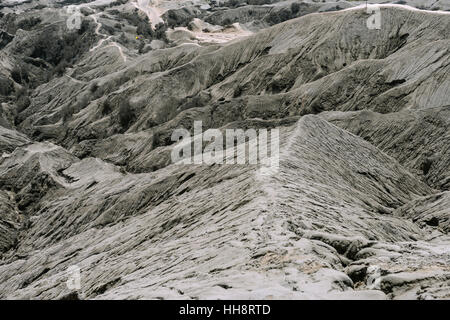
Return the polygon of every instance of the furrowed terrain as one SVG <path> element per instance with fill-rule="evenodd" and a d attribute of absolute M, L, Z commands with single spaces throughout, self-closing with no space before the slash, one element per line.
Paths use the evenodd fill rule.
<path fill-rule="evenodd" d="M 381 6 L 381 29 L 369 29 L 366 24 L 371 15 L 360 2 L 239 1 L 209 2 L 158 1 L 148 8 L 142 1 L 2 1 L 0 5 L 0 299 L 450 299 L 450 36 L 450 8 L 447 1 L 414 0 Z M 260 165 L 182 165 L 171 162 L 172 132 L 181 126 L 193 132 L 193 123 L 201 119 L 204 128 L 278 128 L 280 132 L 280 170 L 266 173 Z M 68 268 L 75 265 L 81 268 L 81 290 L 67 288 Z M 75 17 L 66 6 L 74 4 L 80 14 Z M 373 286 L 374 270 L 379 273 Z"/>

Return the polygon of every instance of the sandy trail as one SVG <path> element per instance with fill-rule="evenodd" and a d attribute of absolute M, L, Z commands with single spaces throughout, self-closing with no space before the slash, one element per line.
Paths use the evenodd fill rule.
<path fill-rule="evenodd" d="M 109 41 L 112 37 L 113 36 L 108 36 L 102 33 L 100 33 L 100 30 L 102 26 L 102 24 L 98 21 L 97 16 L 100 13 L 97 13 L 90 16 L 94 21 L 97 25 L 94 33 L 102 37 L 106 37 L 107 38 L 100 39 L 96 46 L 90 49 L 90 53 L 96 50 L 101 47 L 104 42 Z M 124 61 L 125 63 L 127 60 L 127 58 L 124 53 L 122 49 L 118 43 L 113 41 L 110 46 L 112 46 L 116 47 L 119 51 L 119 53 Z"/>
<path fill-rule="evenodd" d="M 123 51 L 119 44 L 115 42 L 112 42 L 111 45 L 108 46 L 111 46 L 116 47 L 118 49 L 119 53 L 124 61 L 125 63 L 127 60 L 127 59 L 123 52 Z"/>

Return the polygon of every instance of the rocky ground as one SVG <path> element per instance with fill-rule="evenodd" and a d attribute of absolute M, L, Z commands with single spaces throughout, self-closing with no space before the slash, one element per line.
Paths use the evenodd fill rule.
<path fill-rule="evenodd" d="M 450 52 L 450 5 L 448 1 L 407 0 L 381 5 L 381 29 L 368 29 L 366 22 L 371 17 L 362 1 L 158 1 L 154 2 L 117 0 L 77 1 L 0 1 L 0 299 L 450 299 Z M 203 128 L 278 128 L 280 132 L 280 170 L 268 173 L 259 165 L 183 165 L 171 163 L 172 131 L 181 126 L 193 132 L 193 121 L 203 120 Z M 81 288 L 75 291 L 66 285 L 71 265 L 81 268 Z"/>

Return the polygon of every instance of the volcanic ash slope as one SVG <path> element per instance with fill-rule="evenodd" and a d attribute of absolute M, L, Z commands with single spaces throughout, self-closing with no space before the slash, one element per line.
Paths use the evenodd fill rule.
<path fill-rule="evenodd" d="M 12 156 L 33 152 L 40 152 L 41 168 L 54 184 L 51 194 L 36 210 L 27 231 L 19 241 L 15 251 L 5 257 L 0 267 L 1 281 L 0 290 L 3 298 L 60 298 L 70 293 L 65 284 L 68 266 L 76 265 L 81 268 L 83 286 L 79 298 L 329 298 L 385 298 L 385 293 L 396 295 L 407 294 L 412 285 L 415 294 L 436 296 L 448 294 L 446 283 L 450 276 L 448 269 L 449 252 L 442 237 L 438 244 L 427 240 L 429 235 L 412 222 L 392 213 L 395 209 L 431 192 L 430 188 L 415 178 L 396 161 L 367 142 L 315 116 L 304 116 L 295 125 L 281 130 L 280 171 L 268 176 L 256 165 L 229 165 L 195 166 L 174 164 L 151 174 L 127 174 L 96 159 L 79 160 L 65 157 L 63 149 L 30 147 L 18 148 Z M 380 290 L 370 290 L 364 286 L 365 269 L 372 264 L 382 266 L 383 274 Z M 0 170 L 13 183 L 21 178 L 11 171 L 24 170 L 23 166 L 12 169 L 4 162 Z M 66 170 L 60 171 L 50 164 L 63 161 L 73 162 Z M 96 170 L 104 175 L 88 179 L 94 161 L 98 163 Z M 428 289 L 416 293 L 417 285 L 426 282 Z M 396 276 L 399 272 L 409 273 L 407 280 Z"/>
<path fill-rule="evenodd" d="M 11 99 L 2 104 L 0 135 L 0 298 L 160 299 L 237 298 L 351 298 L 410 299 L 449 298 L 450 292 L 450 240 L 448 236 L 450 163 L 449 140 L 449 15 L 391 7 L 382 9 L 383 23 L 381 30 L 369 30 L 364 26 L 369 15 L 362 9 L 306 15 L 262 30 L 252 36 L 224 44 L 204 46 L 189 44 L 139 54 L 128 47 L 87 50 L 76 59 L 72 68 L 36 87 L 30 96 L 30 105 L 18 111 Z M 192 130 L 193 120 L 203 120 L 203 128 L 280 128 L 280 170 L 271 173 L 257 165 L 179 165 L 170 163 L 171 132 L 181 126 Z M 28 62 L 23 46 L 32 50 L 39 33 L 53 30 L 44 20 L 36 29 L 18 31 L 0 53 L 2 75 L 18 58 Z M 73 292 L 66 285 L 69 266 L 81 267 L 81 291 Z M 88 13 L 86 35 L 93 44 L 101 39 L 92 31 L 99 27 Z M 133 116 L 121 122 L 120 111 L 124 97 Z M 113 12 L 98 17 L 102 24 L 112 19 Z M 30 67 L 30 79 L 41 71 L 38 66 Z"/>

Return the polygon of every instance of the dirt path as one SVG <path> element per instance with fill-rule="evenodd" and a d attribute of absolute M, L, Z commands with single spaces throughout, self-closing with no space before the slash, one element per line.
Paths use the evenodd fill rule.
<path fill-rule="evenodd" d="M 93 47 L 90 50 L 91 53 L 101 47 L 103 43 L 112 39 L 112 36 L 108 36 L 102 33 L 100 33 L 100 30 L 102 26 L 102 24 L 98 21 L 97 16 L 100 13 L 95 13 L 97 14 L 90 15 L 90 16 L 94 21 L 97 25 L 96 29 L 95 30 L 95 34 L 96 34 L 102 37 L 106 37 L 107 38 L 100 39 L 98 43 Z M 126 62 L 127 58 L 123 52 L 122 48 L 120 46 L 117 42 L 113 41 L 112 41 L 110 46 L 112 46 L 116 47 L 119 51 L 119 53 L 124 62 Z"/>

